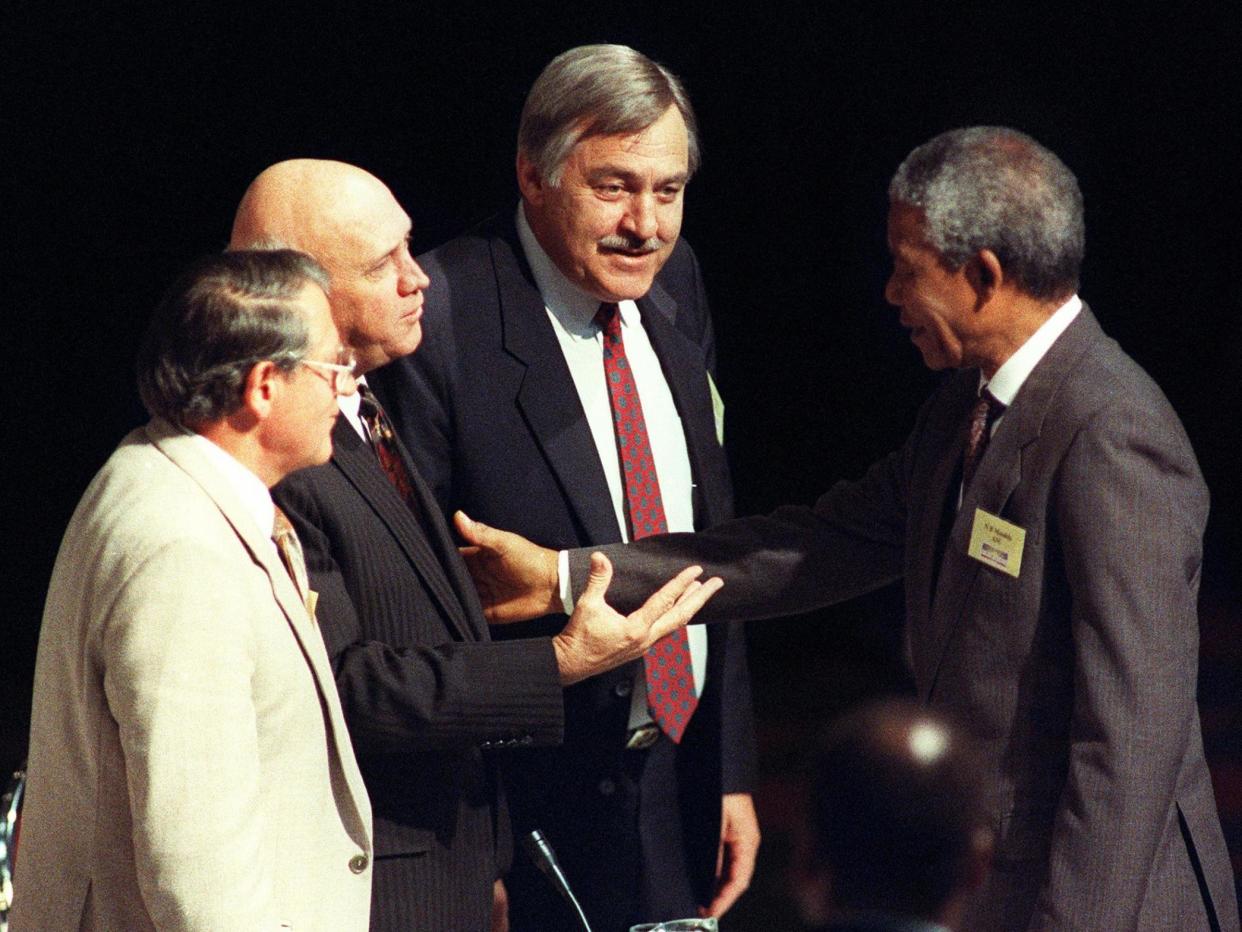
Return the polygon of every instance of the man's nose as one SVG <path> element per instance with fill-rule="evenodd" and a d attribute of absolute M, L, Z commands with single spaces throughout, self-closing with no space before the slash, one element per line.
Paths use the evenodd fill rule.
<path fill-rule="evenodd" d="M 645 241 L 658 235 L 659 226 L 654 194 L 646 192 L 633 194 L 629 199 L 628 206 L 624 220 L 624 228 L 638 239 Z"/>
<path fill-rule="evenodd" d="M 430 279 L 413 257 L 407 255 L 406 260 L 402 265 L 399 275 L 398 282 L 399 293 L 404 296 L 425 289 L 430 284 Z"/>
<path fill-rule="evenodd" d="M 884 289 L 884 296 L 886 301 L 891 305 L 896 306 L 900 306 L 901 302 L 901 297 L 900 288 L 896 281 L 895 276 L 891 274 L 886 282 Z"/>

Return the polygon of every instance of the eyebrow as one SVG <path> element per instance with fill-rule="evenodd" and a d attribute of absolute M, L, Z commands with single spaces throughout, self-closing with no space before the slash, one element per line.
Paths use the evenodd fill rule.
<path fill-rule="evenodd" d="M 632 170 L 615 165 L 606 164 L 588 173 L 586 177 L 589 183 L 596 183 L 608 177 L 616 177 L 629 182 L 642 181 L 642 176 Z M 655 187 L 662 187 L 668 184 L 684 184 L 689 176 L 688 172 L 682 171 L 664 177 L 657 180 Z"/>
<path fill-rule="evenodd" d="M 372 271 L 380 266 L 399 249 L 411 241 L 412 233 L 412 225 L 405 233 L 401 239 L 390 248 L 383 253 L 376 256 L 372 259 L 364 264 L 365 271 Z"/>

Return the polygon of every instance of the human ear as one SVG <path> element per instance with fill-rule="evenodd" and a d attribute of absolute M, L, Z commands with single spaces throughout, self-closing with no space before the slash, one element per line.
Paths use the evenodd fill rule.
<path fill-rule="evenodd" d="M 266 418 L 271 412 L 276 396 L 283 387 L 278 381 L 279 369 L 272 360 L 262 360 L 254 365 L 247 374 L 243 388 L 242 398 L 244 407 L 260 419 Z"/>
<path fill-rule="evenodd" d="M 966 263 L 966 270 L 967 279 L 977 296 L 979 303 L 985 303 L 996 293 L 1004 280 L 1004 270 L 996 254 L 990 249 L 982 249 Z"/>
<path fill-rule="evenodd" d="M 543 200 L 544 182 L 536 165 L 522 153 L 518 153 L 516 162 L 518 183 L 523 198 L 534 206 L 540 206 Z"/>

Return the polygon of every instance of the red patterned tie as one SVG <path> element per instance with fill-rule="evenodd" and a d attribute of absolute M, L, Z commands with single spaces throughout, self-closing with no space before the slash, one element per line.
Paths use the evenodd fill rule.
<path fill-rule="evenodd" d="M 359 384 L 358 389 L 360 400 L 359 415 L 366 425 L 373 449 L 388 480 L 416 517 L 421 519 L 420 510 L 413 492 L 413 484 L 397 446 L 394 430 L 388 416 L 374 395 L 365 384 Z"/>
<path fill-rule="evenodd" d="M 616 304 L 602 304 L 595 318 L 604 336 L 604 367 L 611 403 L 621 466 L 631 540 L 668 531 L 657 474 L 642 408 L 632 371 L 629 366 L 622 338 L 620 313 Z M 688 636 L 683 627 L 656 642 L 644 655 L 648 705 L 654 720 L 673 742 L 678 744 L 697 705 Z"/>

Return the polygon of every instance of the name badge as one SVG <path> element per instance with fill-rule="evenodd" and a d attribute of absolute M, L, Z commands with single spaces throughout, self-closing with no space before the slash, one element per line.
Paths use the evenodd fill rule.
<path fill-rule="evenodd" d="M 987 512 L 977 507 L 968 548 L 968 555 L 984 564 L 1016 578 L 1019 574 L 1026 533 L 1024 529 Z"/>
<path fill-rule="evenodd" d="M 312 622 L 317 623 L 316 611 L 318 599 L 318 593 L 314 590 L 308 590 L 306 601 L 306 608 Z"/>

